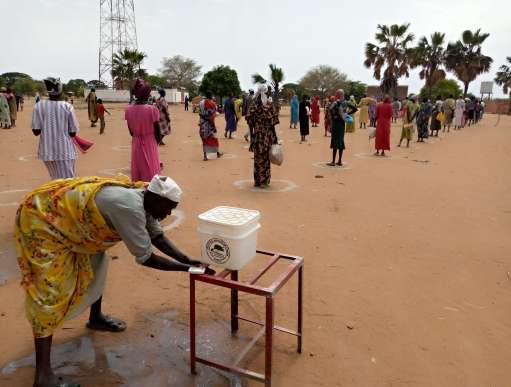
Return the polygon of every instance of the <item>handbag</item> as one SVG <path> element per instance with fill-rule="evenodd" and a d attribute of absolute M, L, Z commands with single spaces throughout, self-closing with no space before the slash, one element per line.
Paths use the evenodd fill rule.
<path fill-rule="evenodd" d="M 282 165 L 284 158 L 283 150 L 281 145 L 279 144 L 273 144 L 270 149 L 270 162 L 273 164 L 278 165 Z"/>
<path fill-rule="evenodd" d="M 443 112 L 439 112 L 436 117 L 437 120 L 441 122 L 443 122 L 445 119 L 445 114 Z"/>

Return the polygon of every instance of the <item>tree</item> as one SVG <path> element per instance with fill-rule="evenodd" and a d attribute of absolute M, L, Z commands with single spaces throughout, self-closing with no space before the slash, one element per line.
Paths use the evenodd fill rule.
<path fill-rule="evenodd" d="M 84 90 L 87 86 L 87 83 L 82 79 L 72 79 L 67 82 L 67 83 L 63 85 L 63 89 L 64 93 L 73 92 L 76 96 L 80 97 L 84 97 Z"/>
<path fill-rule="evenodd" d="M 35 82 L 34 80 L 30 78 L 20 77 L 21 78 L 17 78 L 15 82 L 11 85 L 11 87 L 15 92 L 16 94 L 29 95 L 34 95 L 35 89 Z"/>
<path fill-rule="evenodd" d="M 381 80 L 381 88 L 384 93 L 390 93 L 397 98 L 397 91 L 398 79 L 404 76 L 409 78 L 409 61 L 411 56 L 410 48 L 407 46 L 414 41 L 414 34 L 408 32 L 409 24 L 400 25 L 394 24 L 390 26 L 378 24 L 375 36 L 377 44 L 369 43 L 366 44 L 364 65 L 368 68 L 373 67 L 373 75 L 376 80 Z M 386 67 L 382 75 L 382 70 L 385 65 Z"/>
<path fill-rule="evenodd" d="M 509 98 L 509 102 L 508 113 L 511 114 L 511 57 L 507 57 L 507 62 L 510 64 L 508 65 L 505 64 L 500 66 L 499 70 L 496 74 L 495 81 L 497 85 L 502 86 L 503 91 L 505 94 L 510 93 Z"/>
<path fill-rule="evenodd" d="M 16 72 L 8 72 L 0 75 L 0 79 L 2 80 L 3 85 L 7 86 L 11 86 L 20 78 L 32 80 L 32 79 L 28 74 Z"/>
<path fill-rule="evenodd" d="M 284 74 L 282 68 L 278 68 L 275 64 L 269 64 L 270 74 L 271 85 L 273 92 L 273 98 L 274 102 L 278 102 L 280 98 L 280 85 L 284 78 Z M 262 84 L 267 83 L 266 79 L 259 74 L 252 74 L 252 79 L 254 83 Z"/>
<path fill-rule="evenodd" d="M 162 88 L 167 86 L 166 80 L 161 76 L 156 74 L 151 74 L 147 76 L 147 79 L 149 82 L 153 87 Z"/>
<path fill-rule="evenodd" d="M 440 96 L 443 99 L 445 99 L 452 95 L 456 98 L 462 94 L 462 90 L 460 86 L 456 80 L 452 79 L 443 79 L 439 81 L 434 85 L 430 88 L 426 85 L 422 87 L 419 95 L 421 99 L 426 98 L 432 98 L 434 99 Z"/>
<path fill-rule="evenodd" d="M 349 96 L 353 95 L 354 96 L 356 100 L 360 100 L 363 96 L 365 93 L 367 86 L 367 85 L 361 82 L 357 81 L 348 81 L 344 89 L 345 93 L 345 95 Z"/>
<path fill-rule="evenodd" d="M 334 94 L 337 89 L 345 89 L 348 81 L 347 75 L 341 72 L 337 69 L 328 65 L 320 65 L 309 70 L 302 78 L 299 83 L 300 87 L 307 90 L 312 93 L 319 94 L 322 99 Z"/>
<path fill-rule="evenodd" d="M 425 80 L 425 85 L 428 92 L 427 97 L 431 97 L 432 87 L 440 80 L 445 79 L 446 73 L 441 68 L 444 62 L 445 54 L 444 41 L 445 33 L 435 32 L 431 34 L 430 41 L 425 36 L 420 39 L 417 46 L 412 49 L 411 54 L 411 68 L 422 67 L 422 69 L 419 74 L 421 80 Z"/>
<path fill-rule="evenodd" d="M 180 55 L 176 55 L 169 58 L 164 58 L 162 61 L 162 68 L 160 69 L 161 75 L 165 80 L 167 85 L 173 88 L 179 87 L 183 87 L 190 91 L 196 91 L 198 86 L 198 79 L 201 73 L 202 67 L 193 59 L 184 57 Z"/>
<path fill-rule="evenodd" d="M 137 50 L 125 49 L 113 55 L 112 68 L 112 76 L 114 79 L 114 87 L 121 89 L 126 89 L 133 81 L 137 77 L 147 77 L 147 71 L 141 68 L 142 62 L 147 56 L 146 54 Z"/>
<path fill-rule="evenodd" d="M 286 102 L 289 102 L 293 94 L 296 94 L 299 99 L 301 99 L 304 94 L 306 94 L 306 90 L 299 85 L 300 84 L 292 83 L 287 83 L 282 86 L 281 93 L 282 99 L 283 97 Z"/>
<path fill-rule="evenodd" d="M 89 87 L 89 88 L 93 87 L 96 89 L 105 89 L 109 87 L 106 84 L 100 80 L 91 80 L 87 82 L 87 87 Z"/>
<path fill-rule="evenodd" d="M 470 82 L 476 79 L 478 75 L 489 71 L 493 60 L 491 57 L 483 55 L 481 51 L 481 45 L 488 37 L 489 33 L 480 33 L 480 28 L 474 32 L 467 30 L 462 33 L 462 39 L 453 43 L 449 43 L 446 50 L 445 57 L 446 68 L 454 73 L 459 80 L 464 84 L 464 95 L 466 96 Z"/>
<path fill-rule="evenodd" d="M 204 74 L 199 90 L 203 94 L 209 91 L 214 95 L 218 96 L 220 101 L 231 92 L 235 94 L 241 93 L 241 89 L 236 71 L 228 66 L 220 65 L 215 67 L 211 70 Z"/>

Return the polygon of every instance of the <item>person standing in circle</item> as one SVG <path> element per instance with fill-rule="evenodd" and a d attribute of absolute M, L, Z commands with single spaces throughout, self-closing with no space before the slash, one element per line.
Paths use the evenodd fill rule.
<path fill-rule="evenodd" d="M 307 95 L 303 95 L 302 100 L 299 105 L 299 112 L 300 132 L 301 138 L 300 143 L 304 142 L 309 134 L 309 119 L 311 111 L 309 100 Z"/>
<path fill-rule="evenodd" d="M 132 92 L 136 99 L 135 103 L 127 107 L 125 111 L 125 117 L 132 140 L 131 167 L 131 179 L 134 181 L 150 181 L 156 175 L 160 173 L 161 167 L 157 145 L 161 137 L 159 121 L 160 121 L 160 112 L 156 107 L 148 103 L 151 91 L 151 87 L 149 83 L 144 80 L 139 78 L 135 83 Z"/>
<path fill-rule="evenodd" d="M 389 151 L 390 149 L 391 119 L 392 120 L 394 112 L 389 94 L 384 96 L 383 103 L 377 105 L 376 114 L 376 125 L 375 148 L 376 149 L 375 156 L 385 156 L 385 150 Z M 381 150 L 381 154 L 379 153 Z"/>
<path fill-rule="evenodd" d="M 91 127 L 95 127 L 98 120 L 97 99 L 95 91 L 95 88 L 91 88 L 89 93 L 86 98 L 86 100 L 88 107 L 88 116 L 91 123 Z"/>
<path fill-rule="evenodd" d="M 296 94 L 293 94 L 293 95 L 290 102 L 290 129 L 292 128 L 296 129 L 299 119 L 299 102 L 298 98 Z"/>

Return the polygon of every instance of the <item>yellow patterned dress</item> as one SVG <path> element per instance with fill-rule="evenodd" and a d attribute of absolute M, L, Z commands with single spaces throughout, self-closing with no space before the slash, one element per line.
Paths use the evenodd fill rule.
<path fill-rule="evenodd" d="M 113 178 L 87 177 L 85 178 L 61 179 L 52 181 L 34 190 L 25 197 L 17 212 L 14 231 L 18 261 L 22 276 L 21 284 L 26 291 L 26 315 L 32 326 L 35 337 L 47 337 L 74 312 L 83 300 L 94 277 L 94 270 L 90 259 L 95 255 L 103 252 L 121 240 L 117 232 L 107 224 L 95 204 L 95 195 L 105 185 L 115 185 L 140 189 L 145 183 L 133 183 L 126 177 Z"/>

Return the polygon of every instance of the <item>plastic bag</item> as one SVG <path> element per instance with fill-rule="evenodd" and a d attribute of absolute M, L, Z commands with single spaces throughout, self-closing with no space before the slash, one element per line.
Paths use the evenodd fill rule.
<path fill-rule="evenodd" d="M 369 128 L 368 129 L 368 134 L 369 140 L 373 138 L 375 138 L 376 134 L 376 129 L 375 127 L 371 127 Z"/>
<path fill-rule="evenodd" d="M 279 144 L 273 144 L 270 149 L 270 160 L 272 164 L 280 165 L 283 163 L 284 157 L 282 146 Z"/>

